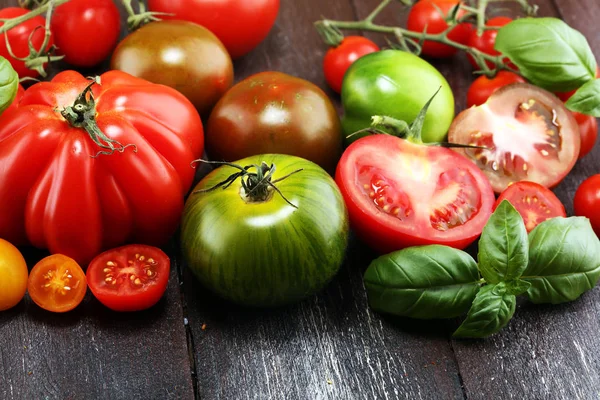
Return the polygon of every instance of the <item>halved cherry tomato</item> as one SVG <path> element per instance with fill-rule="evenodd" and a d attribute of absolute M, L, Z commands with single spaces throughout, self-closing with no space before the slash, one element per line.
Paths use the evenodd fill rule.
<path fill-rule="evenodd" d="M 600 237 L 600 173 L 586 178 L 580 185 L 576 191 L 573 204 L 575 215 L 589 218 L 596 235 Z"/>
<path fill-rule="evenodd" d="M 576 112 L 572 112 L 578 124 L 581 139 L 581 143 L 579 155 L 579 159 L 583 158 L 586 155 L 592 150 L 596 142 L 598 134 L 598 126 L 597 119 L 593 116 L 583 114 Z"/>
<path fill-rule="evenodd" d="M 168 283 L 170 271 L 170 261 L 168 257 L 163 251 L 156 247 L 145 245 L 134 244 L 120 247 L 103 252 L 91 261 L 87 270 L 87 278 L 90 289 L 96 298 L 107 307 L 115 311 L 137 311 L 149 308 L 156 304 L 164 294 Z"/>
<path fill-rule="evenodd" d="M 80 304 L 86 294 L 87 288 L 86 276 L 82 269 L 76 261 L 71 258 L 61 254 L 55 254 L 44 258 L 37 263 L 31 271 L 28 281 L 28 291 L 31 298 L 37 305 L 46 310 L 54 312 L 66 312 L 72 310 Z"/>
<path fill-rule="evenodd" d="M 498 29 L 512 22 L 512 18 L 501 16 L 495 17 L 487 21 L 486 26 L 488 28 L 498 28 L 496 29 L 488 29 L 483 32 L 480 37 L 474 28 L 468 40 L 467 45 L 475 48 L 486 54 L 494 56 L 500 55 L 501 53 L 494 49 Z M 469 55 L 468 56 L 469 61 L 473 67 L 478 70 L 480 69 L 479 65 L 475 62 L 474 58 Z M 494 68 L 495 66 L 491 61 L 486 61 L 487 66 L 490 68 Z M 511 67 L 516 68 L 515 64 L 509 63 Z M 506 62 L 509 59 L 505 59 Z"/>
<path fill-rule="evenodd" d="M 482 75 L 473 81 L 468 90 L 467 95 L 467 107 L 471 107 L 475 105 L 480 105 L 486 102 L 489 97 L 498 89 L 512 83 L 522 82 L 522 83 L 526 82 L 525 79 L 518 75 L 509 71 L 499 71 L 495 77 L 491 79 L 484 75 Z"/>
<path fill-rule="evenodd" d="M 510 186 L 504 191 L 500 195 L 494 207 L 494 210 L 504 200 L 508 200 L 516 209 L 522 217 L 528 233 L 538 225 L 548 219 L 559 217 L 566 217 L 566 212 L 563 204 L 551 190 L 537 183 L 528 181 L 520 181 Z"/>
<path fill-rule="evenodd" d="M 485 104 L 467 109 L 458 115 L 450 127 L 448 138 L 449 142 L 466 145 L 479 146 L 486 148 L 463 148 L 454 150 L 467 156 L 477 164 L 488 177 L 495 192 L 500 193 L 512 183 L 525 180 L 536 182 L 546 187 L 552 187 L 558 184 L 574 166 L 580 150 L 580 138 L 578 126 L 573 116 L 559 99 L 550 92 L 526 83 L 516 83 L 504 87 L 496 91 Z"/>
<path fill-rule="evenodd" d="M 481 234 L 483 227 L 490 217 L 495 199 L 491 186 L 483 173 L 468 159 L 444 147 L 421 145 L 389 135 L 374 135 L 358 139 L 347 148 L 338 164 L 336 180 L 346 202 L 352 227 L 358 236 L 371 247 L 383 253 L 389 252 L 410 246 L 432 244 L 441 244 L 464 249 Z"/>

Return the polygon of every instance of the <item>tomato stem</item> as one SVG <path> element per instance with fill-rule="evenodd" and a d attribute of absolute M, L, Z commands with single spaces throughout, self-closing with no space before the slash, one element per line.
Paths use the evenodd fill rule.
<path fill-rule="evenodd" d="M 131 0 L 122 0 L 122 3 L 128 15 L 127 22 L 129 31 L 133 31 L 150 22 L 157 21 L 162 21 L 158 16 L 174 16 L 174 14 L 161 12 L 152 12 L 146 10 L 146 6 L 143 0 L 138 0 L 138 14 L 134 11 Z"/>
<path fill-rule="evenodd" d="M 14 18 L 6 19 L 0 19 L 3 24 L 0 28 L 0 34 L 6 33 L 9 30 L 20 24 L 37 16 L 46 13 L 50 7 L 56 7 L 63 4 L 71 0 L 50 0 L 50 1 L 31 11 L 26 14 Z"/>
<path fill-rule="evenodd" d="M 95 119 L 96 113 L 95 101 L 92 90 L 93 84 L 100 84 L 100 77 L 95 77 L 78 96 L 73 105 L 65 107 L 61 110 L 61 114 L 70 125 L 76 128 L 83 128 L 94 142 L 100 147 L 108 150 L 104 151 L 100 151 L 90 157 L 95 158 L 102 154 L 105 155 L 111 155 L 116 151 L 123 152 L 128 147 L 134 147 L 134 152 L 137 152 L 137 146 L 133 144 L 122 145 L 120 142 L 106 136 L 98 126 Z"/>

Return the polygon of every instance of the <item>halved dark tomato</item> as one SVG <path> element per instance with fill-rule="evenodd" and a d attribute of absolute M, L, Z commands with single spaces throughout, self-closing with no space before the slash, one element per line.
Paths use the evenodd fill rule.
<path fill-rule="evenodd" d="M 415 245 L 441 244 L 463 249 L 474 241 L 480 234 L 491 213 L 495 199 L 491 186 L 483 173 L 468 159 L 446 148 L 419 144 L 388 135 L 374 135 L 359 139 L 348 147 L 340 160 L 336 173 L 336 181 L 341 190 L 348 208 L 351 224 L 357 235 L 372 248 L 384 253 Z"/>
<path fill-rule="evenodd" d="M 545 187 L 534 182 L 525 181 L 521 181 L 511 185 L 504 191 L 500 195 L 494 207 L 494 209 L 504 200 L 508 200 L 522 216 L 528 233 L 545 220 L 557 217 L 566 217 L 566 212 L 563 204 L 552 191 Z"/>
<path fill-rule="evenodd" d="M 96 298 L 107 307 L 115 311 L 137 311 L 149 308 L 156 304 L 162 297 L 167 287 L 170 271 L 170 261 L 167 255 L 160 249 L 152 246 L 135 244 L 120 247 L 106 251 L 92 260 L 87 269 L 87 278 L 90 289 Z"/>
<path fill-rule="evenodd" d="M 476 163 L 488 177 L 495 192 L 500 193 L 512 183 L 524 180 L 536 182 L 546 187 L 552 187 L 558 184 L 574 166 L 580 150 L 580 136 L 576 120 L 559 99 L 549 92 L 527 83 L 515 83 L 504 87 L 493 93 L 485 104 L 462 111 L 453 122 L 449 130 L 448 142 L 485 147 L 486 149 L 461 148 L 454 151 L 464 154 Z"/>

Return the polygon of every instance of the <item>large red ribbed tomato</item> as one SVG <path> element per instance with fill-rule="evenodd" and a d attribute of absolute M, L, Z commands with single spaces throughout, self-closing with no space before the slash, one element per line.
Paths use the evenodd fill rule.
<path fill-rule="evenodd" d="M 165 243 L 178 226 L 186 194 L 192 183 L 195 171 L 189 164 L 203 152 L 203 127 L 199 116 L 193 105 L 182 95 L 169 87 L 153 84 L 120 71 L 111 71 L 100 76 L 99 83 L 93 83 L 75 71 L 60 72 L 51 82 L 36 83 L 26 91 L 18 106 L 0 115 L 0 236 L 14 244 L 29 244 L 72 257 L 83 265 L 103 250 L 128 242 L 159 244 Z"/>

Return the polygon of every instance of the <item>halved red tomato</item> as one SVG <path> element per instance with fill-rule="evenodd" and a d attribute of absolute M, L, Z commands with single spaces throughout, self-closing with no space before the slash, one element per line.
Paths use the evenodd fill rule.
<path fill-rule="evenodd" d="M 559 217 L 566 217 L 566 212 L 563 204 L 552 191 L 545 187 L 534 182 L 524 181 L 520 181 L 510 186 L 504 191 L 500 195 L 494 207 L 494 210 L 503 200 L 507 200 L 512 204 L 522 217 L 528 233 L 538 225 L 548 219 Z"/>
<path fill-rule="evenodd" d="M 352 226 L 357 235 L 372 248 L 384 253 L 415 245 L 441 244 L 463 249 L 474 241 L 480 234 L 491 213 L 495 199 L 491 186 L 483 173 L 468 159 L 444 147 L 421 145 L 389 135 L 372 135 L 357 140 L 346 149 L 338 165 L 335 178 L 347 205 Z"/>
<path fill-rule="evenodd" d="M 467 156 L 481 168 L 488 177 L 495 192 L 500 193 L 511 184 L 523 180 L 536 182 L 546 187 L 552 187 L 558 184 L 571 170 L 575 164 L 580 150 L 580 135 L 576 120 L 559 99 L 550 92 L 526 83 L 515 83 L 504 87 L 493 93 L 485 104 L 462 111 L 453 122 L 449 130 L 448 142 L 483 147 L 486 148 L 455 148 L 454 150 Z"/>
<path fill-rule="evenodd" d="M 96 298 L 107 307 L 115 311 L 137 311 L 149 308 L 156 304 L 162 297 L 167 287 L 170 271 L 170 261 L 168 256 L 159 248 L 151 246 L 134 244 L 120 247 L 103 252 L 91 261 L 87 270 L 87 278 L 90 289 Z"/>

